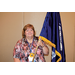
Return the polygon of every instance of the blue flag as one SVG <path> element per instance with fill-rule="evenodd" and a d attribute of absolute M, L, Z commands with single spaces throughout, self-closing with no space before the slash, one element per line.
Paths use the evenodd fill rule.
<path fill-rule="evenodd" d="M 65 56 L 65 50 L 64 45 L 63 34 L 62 29 L 60 16 L 59 12 L 47 12 L 47 15 L 46 15 L 44 23 L 39 37 L 41 37 L 41 39 L 47 43 L 51 46 L 52 46 L 52 54 L 51 61 L 54 62 L 65 62 L 66 61 Z"/>

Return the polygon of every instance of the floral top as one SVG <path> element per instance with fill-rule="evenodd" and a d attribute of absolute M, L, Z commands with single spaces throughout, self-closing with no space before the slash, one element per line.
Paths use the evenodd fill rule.
<path fill-rule="evenodd" d="M 33 44 L 32 42 L 29 46 L 29 44 L 25 38 L 23 38 L 17 42 L 14 48 L 13 55 L 14 58 L 20 58 L 18 59 L 22 62 L 29 62 L 29 57 L 30 53 L 35 53 L 36 48 L 38 40 L 38 37 L 34 37 Z M 45 62 L 44 53 L 43 55 L 43 50 L 42 46 L 38 46 L 37 52 L 34 60 L 36 61 L 34 62 Z M 43 41 L 44 45 L 46 44 L 44 43 Z M 30 50 L 30 48 L 31 48 L 31 49 Z M 33 51 L 30 51 L 31 50 Z"/>

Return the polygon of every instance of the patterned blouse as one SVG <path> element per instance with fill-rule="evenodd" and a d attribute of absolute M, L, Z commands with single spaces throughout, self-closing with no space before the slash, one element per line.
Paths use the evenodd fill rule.
<path fill-rule="evenodd" d="M 14 58 L 20 58 L 18 59 L 22 62 L 30 62 L 29 59 L 30 52 L 31 53 L 35 53 L 36 48 L 38 40 L 38 37 L 34 37 L 33 44 L 32 42 L 29 46 L 29 44 L 25 38 L 23 38 L 17 42 L 14 48 L 13 55 Z M 42 46 L 38 46 L 37 52 L 34 60 L 36 61 L 34 62 L 45 62 L 44 53 L 43 55 L 43 50 Z M 45 46 L 47 45 L 43 42 Z M 31 49 L 30 50 L 30 48 L 31 48 Z"/>

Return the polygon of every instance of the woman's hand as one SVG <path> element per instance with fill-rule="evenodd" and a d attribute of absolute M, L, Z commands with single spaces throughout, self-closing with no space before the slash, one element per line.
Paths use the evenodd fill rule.
<path fill-rule="evenodd" d="M 42 42 L 41 38 L 40 38 L 37 44 L 37 46 L 41 46 L 39 45 L 44 46 L 43 42 Z"/>
<path fill-rule="evenodd" d="M 42 40 L 40 39 L 42 38 L 40 38 L 37 44 L 37 46 L 42 46 L 43 48 L 43 53 L 46 55 L 50 54 L 49 53 L 49 48 L 43 44 Z"/>

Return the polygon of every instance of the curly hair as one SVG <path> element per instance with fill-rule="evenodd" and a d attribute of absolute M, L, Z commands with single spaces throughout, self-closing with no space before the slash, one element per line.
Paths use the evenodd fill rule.
<path fill-rule="evenodd" d="M 34 25 L 28 24 L 24 26 L 22 33 L 22 37 L 25 38 L 26 37 L 25 32 L 27 29 L 28 28 L 32 28 L 32 29 L 34 33 L 33 37 L 34 36 L 35 38 L 35 30 L 33 26 Z"/>

